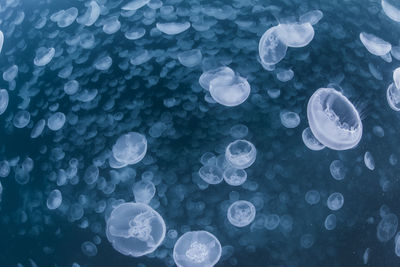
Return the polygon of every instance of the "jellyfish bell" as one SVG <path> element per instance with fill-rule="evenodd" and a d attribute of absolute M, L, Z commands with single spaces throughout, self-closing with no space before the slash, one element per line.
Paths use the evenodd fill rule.
<path fill-rule="evenodd" d="M 221 245 L 218 239 L 212 234 L 206 231 L 190 231 L 182 235 L 176 242 L 174 246 L 173 253 L 173 257 L 175 264 L 179 267 L 211 267 L 215 265 L 219 260 L 221 256 L 222 250 Z"/>
<path fill-rule="evenodd" d="M 268 29 L 262 36 L 259 42 L 259 55 L 261 62 L 262 66 L 268 66 L 277 64 L 279 62 L 285 57 L 287 49 L 287 45 L 281 41 L 278 36 L 278 32 L 279 26 L 275 26 Z"/>
<path fill-rule="evenodd" d="M 307 108 L 307 115 L 311 131 L 318 141 L 325 146 L 334 150 L 346 150 L 355 147 L 361 139 L 363 130 L 361 119 L 359 113 L 351 102 L 341 93 L 332 88 L 320 88 L 310 97 Z"/>
<path fill-rule="evenodd" d="M 400 111 L 400 89 L 396 87 L 394 83 L 392 83 L 388 86 L 386 94 L 387 100 L 387 101 L 391 109 L 392 109 L 395 111 Z"/>
<path fill-rule="evenodd" d="M 106 232 L 107 238 L 109 241 L 117 251 L 123 254 L 135 257 L 139 257 L 150 253 L 156 250 L 163 241 L 165 237 L 166 230 L 166 226 L 164 221 L 160 214 L 146 204 L 130 202 L 121 204 L 115 207 L 107 221 Z"/>
<path fill-rule="evenodd" d="M 226 149 L 225 154 L 225 158 L 228 163 L 233 167 L 237 169 L 244 169 L 249 167 L 255 162 L 256 158 L 256 149 L 254 145 L 248 141 L 243 139 L 239 140 L 237 140 L 229 144 Z"/>
<path fill-rule="evenodd" d="M 256 213 L 256 211 L 255 207 L 251 202 L 243 200 L 238 200 L 231 204 L 229 208 L 228 207 L 227 215 L 228 221 L 233 225 L 237 227 L 244 227 L 248 225 L 254 221 Z"/>
<path fill-rule="evenodd" d="M 121 136 L 120 136 L 114 145 L 112 149 L 113 157 L 118 161 L 122 163 L 129 164 L 135 164 L 141 161 L 144 157 L 147 151 L 147 140 L 145 136 L 139 133 L 135 132 L 130 132 Z"/>

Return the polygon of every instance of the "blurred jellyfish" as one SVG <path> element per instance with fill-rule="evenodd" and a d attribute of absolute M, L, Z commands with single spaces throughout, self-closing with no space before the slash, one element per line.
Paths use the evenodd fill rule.
<path fill-rule="evenodd" d="M 13 125 L 17 128 L 23 128 L 27 126 L 29 124 L 30 120 L 30 114 L 28 111 L 24 110 L 19 110 L 15 115 L 13 119 Z"/>
<path fill-rule="evenodd" d="M 51 191 L 47 199 L 47 205 L 48 209 L 52 210 L 56 209 L 61 205 L 62 201 L 62 196 L 61 192 L 57 189 L 53 189 L 55 190 Z"/>
<path fill-rule="evenodd" d="M 336 228 L 336 226 L 337 220 L 336 215 L 333 214 L 329 214 L 326 218 L 324 224 L 325 228 L 328 230 L 332 230 Z"/>
<path fill-rule="evenodd" d="M 64 126 L 66 120 L 66 116 L 61 112 L 56 112 L 48 118 L 47 125 L 51 131 L 56 131 L 60 129 Z"/>
<path fill-rule="evenodd" d="M 310 190 L 306 192 L 305 197 L 306 202 L 311 205 L 315 205 L 315 204 L 319 203 L 320 199 L 320 193 L 318 191 L 314 190 Z"/>
<path fill-rule="evenodd" d="M 126 4 L 121 8 L 122 10 L 133 11 L 137 10 L 144 6 L 150 2 L 150 0 L 132 0 Z"/>
<path fill-rule="evenodd" d="M 0 31 L 0 54 L 1 52 L 3 47 L 4 41 L 4 35 L 2 31 Z"/>
<path fill-rule="evenodd" d="M 191 25 L 190 22 L 184 21 L 186 22 L 172 22 L 160 23 L 156 23 L 156 28 L 161 32 L 168 35 L 174 35 L 179 34 L 189 29 Z"/>
<path fill-rule="evenodd" d="M 316 139 L 324 145 L 335 150 L 345 150 L 355 147 L 361 139 L 363 130 L 361 120 L 358 112 L 353 105 L 344 95 L 332 88 L 320 88 L 312 95 L 308 103 L 307 110 L 307 115 L 310 127 L 311 130 Z"/>
<path fill-rule="evenodd" d="M 145 181 L 141 180 L 143 181 L 136 182 L 133 187 L 133 193 L 135 198 L 135 202 L 148 204 L 153 197 L 154 197 L 156 190 L 154 183 L 150 181 Z"/>
<path fill-rule="evenodd" d="M 9 95 L 7 90 L 5 89 L 0 89 L 0 115 L 4 113 L 8 106 L 9 100 Z"/>
<path fill-rule="evenodd" d="M 200 49 L 192 49 L 194 50 L 190 50 L 182 52 L 178 54 L 178 59 L 180 63 L 186 67 L 190 68 L 196 66 L 200 64 L 202 59 L 202 54 Z"/>
<path fill-rule="evenodd" d="M 364 162 L 366 167 L 370 170 L 374 170 L 375 168 L 375 163 L 374 159 L 372 155 L 369 151 L 366 151 L 364 155 Z"/>
<path fill-rule="evenodd" d="M 239 186 L 243 184 L 246 180 L 247 178 L 247 174 L 245 170 L 241 169 L 232 168 L 228 168 L 224 170 L 223 174 L 223 178 L 227 184 L 234 186 Z"/>
<path fill-rule="evenodd" d="M 400 111 L 400 89 L 396 87 L 394 83 L 391 83 L 388 87 L 386 93 L 387 101 L 390 107 L 391 108 L 396 111 Z"/>
<path fill-rule="evenodd" d="M 216 78 L 223 79 L 227 80 L 228 82 L 234 78 L 235 74 L 233 70 L 231 68 L 224 66 L 225 67 L 221 67 L 204 72 L 199 78 L 199 83 L 202 88 L 208 91 L 210 86 L 210 82 Z"/>
<path fill-rule="evenodd" d="M 327 205 L 330 210 L 334 211 L 338 210 L 343 206 L 344 202 L 344 198 L 342 194 L 337 192 L 335 192 L 330 195 L 327 200 Z"/>
<path fill-rule="evenodd" d="M 294 112 L 288 111 L 282 111 L 280 114 L 280 119 L 283 126 L 287 128 L 296 128 L 300 123 L 300 118 L 298 114 Z"/>
<path fill-rule="evenodd" d="M 262 36 L 259 42 L 259 56 L 262 64 L 267 65 L 274 65 L 281 61 L 285 57 L 287 49 L 287 45 L 283 42 L 282 42 L 278 36 L 278 32 L 279 26 L 275 26 L 268 29 Z"/>
<path fill-rule="evenodd" d="M 92 257 L 96 255 L 97 255 L 97 249 L 96 245 L 89 241 L 86 241 L 82 243 L 81 248 L 82 252 L 87 256 Z"/>
<path fill-rule="evenodd" d="M 379 56 L 383 56 L 389 53 L 392 47 L 391 44 L 372 34 L 361 32 L 359 36 L 362 43 L 369 52 L 374 55 Z"/>
<path fill-rule="evenodd" d="M 342 161 L 338 160 L 334 160 L 330 165 L 330 172 L 332 176 L 335 180 L 343 180 L 346 176 L 347 170 Z"/>
<path fill-rule="evenodd" d="M 314 243 L 315 239 L 313 235 L 311 234 L 306 234 L 302 235 L 300 239 L 300 243 L 301 247 L 302 247 L 306 249 L 311 248 Z"/>
<path fill-rule="evenodd" d="M 255 162 L 256 158 L 256 149 L 254 145 L 248 141 L 246 140 L 236 140 L 228 145 L 225 151 L 225 158 L 228 163 L 235 168 L 240 169 L 244 169 L 249 167 Z"/>
<path fill-rule="evenodd" d="M 254 205 L 251 202 L 243 200 L 238 200 L 231 204 L 229 208 L 228 207 L 227 215 L 228 221 L 233 225 L 237 227 L 244 227 L 248 225 L 253 222 L 254 219 L 256 214 L 256 210 Z"/>
<path fill-rule="evenodd" d="M 182 235 L 176 242 L 174 246 L 173 253 L 173 257 L 175 264 L 179 267 L 211 267 L 215 265 L 219 260 L 221 256 L 222 250 L 221 245 L 219 241 L 215 236 L 210 233 L 206 231 L 190 231 Z"/>
<path fill-rule="evenodd" d="M 396 256 L 400 257 L 400 234 L 398 233 L 395 238 L 395 252 Z"/>
<path fill-rule="evenodd" d="M 273 230 L 277 228 L 279 226 L 280 222 L 280 217 L 276 214 L 269 214 L 265 217 L 265 221 L 264 225 L 267 230 Z"/>
<path fill-rule="evenodd" d="M 154 252 L 164 239 L 166 231 L 165 223 L 162 217 L 148 205 L 141 203 L 134 203 L 130 202 L 121 204 L 114 208 L 107 222 L 106 231 L 107 238 L 116 250 L 125 255 L 129 255 L 134 257 L 138 257 Z"/>
<path fill-rule="evenodd" d="M 39 47 L 36 52 L 36 56 L 34 59 L 34 64 L 37 66 L 41 67 L 46 65 L 51 61 L 55 54 L 55 50 L 53 47 L 49 48 L 43 47 Z"/>
<path fill-rule="evenodd" d="M 139 133 L 135 132 L 130 132 L 123 135 L 118 138 L 112 149 L 113 157 L 118 161 L 125 164 L 135 164 L 141 161 L 144 157 L 146 153 L 147 149 L 147 141 L 145 136 Z"/>
<path fill-rule="evenodd" d="M 390 240 L 395 234 L 397 230 L 398 224 L 398 219 L 396 215 L 392 213 L 389 213 L 382 218 L 377 227 L 377 237 L 380 242 L 386 242 Z"/>
<path fill-rule="evenodd" d="M 388 17 L 394 21 L 399 22 L 400 22 L 400 5 L 398 1 L 394 0 L 382 0 L 381 2 L 382 8 L 384 12 Z"/>
<path fill-rule="evenodd" d="M 396 87 L 396 88 L 400 89 L 400 67 L 398 68 L 396 68 L 393 72 L 393 80 Z"/>
<path fill-rule="evenodd" d="M 214 165 L 205 165 L 200 168 L 198 174 L 199 172 L 199 175 L 206 183 L 211 184 L 218 184 L 222 182 L 223 180 L 223 176 L 222 171 L 218 166 Z"/>
<path fill-rule="evenodd" d="M 10 165 L 8 161 L 4 160 L 2 161 L 0 161 L 0 177 L 7 177 L 9 175 L 10 171 Z"/>
<path fill-rule="evenodd" d="M 318 141 L 313 134 L 309 126 L 307 128 L 303 130 L 302 135 L 302 139 L 304 143 L 308 148 L 312 150 L 317 151 L 321 150 L 325 148 L 325 146 Z"/>
<path fill-rule="evenodd" d="M 299 17 L 299 22 L 302 23 L 309 23 L 312 25 L 314 25 L 318 23 L 323 17 L 323 12 L 319 10 L 313 10 L 304 14 Z"/>

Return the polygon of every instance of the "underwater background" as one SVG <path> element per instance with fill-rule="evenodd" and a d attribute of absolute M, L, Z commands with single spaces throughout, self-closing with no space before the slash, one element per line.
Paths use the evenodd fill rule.
<path fill-rule="evenodd" d="M 204 230 L 214 234 L 223 248 L 217 266 L 400 266 L 400 245 L 397 217 L 400 213 L 399 192 L 400 117 L 397 108 L 400 97 L 388 98 L 388 87 L 398 91 L 394 70 L 400 66 L 400 3 L 393 0 L 235 0 L 229 1 L 182 0 L 0 0 L 0 69 L 2 73 L 0 99 L 0 266 L 174 266 L 173 250 L 177 240 L 186 232 Z M 310 126 L 307 111 L 308 100 L 320 88 L 335 88 L 352 103 L 362 123 L 362 138 L 352 148 L 340 151 L 321 145 L 321 150 L 312 150 L 305 144 L 303 131 Z M 146 203 L 163 218 L 166 228 L 165 240 L 152 252 L 139 258 L 121 254 L 106 233 L 111 212 L 123 202 L 137 202 L 138 194 L 152 194 L 147 191 L 134 194 L 134 186 L 141 180 L 151 182 L 155 190 Z M 312 37 L 300 47 L 289 47 L 277 64 L 265 64 L 258 45 L 263 35 L 272 26 L 306 24 L 308 32 L 296 32 L 285 37 L 301 39 L 307 34 Z M 212 81 L 205 88 L 199 82 L 200 76 L 226 66 L 250 93 L 234 105 L 225 105 L 210 93 Z M 247 179 L 236 187 L 223 180 L 227 146 L 240 138 L 252 143 L 257 151 L 255 160 L 245 171 Z M 117 161 L 115 149 L 119 138 L 130 132 L 136 132 L 145 136 L 147 149 L 137 163 Z M 245 227 L 235 227 L 227 217 L 228 207 L 237 200 L 247 200 L 255 206 L 255 216 Z M 338 191 L 344 198 L 343 206 L 332 210 L 327 197 Z M 380 39 L 371 38 L 366 46 L 360 39 L 360 33 L 372 34 Z M 389 51 L 380 56 L 370 52 L 371 47 L 382 50 L 390 46 Z M 50 198 L 55 189 L 62 194 L 55 200 Z M 223 90 L 239 88 L 222 83 Z M 335 222 L 328 231 L 327 217 Z M 207 178 L 219 180 L 215 184 L 207 182 Z M 233 78 L 224 74 L 214 79 Z M 213 266 L 201 263 L 186 266 Z M 292 117 L 285 119 L 284 113 L 289 111 Z M 235 98 L 235 91 L 224 98 Z"/>

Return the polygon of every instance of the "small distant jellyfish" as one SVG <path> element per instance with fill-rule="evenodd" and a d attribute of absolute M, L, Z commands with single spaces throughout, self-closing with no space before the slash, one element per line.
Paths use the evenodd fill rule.
<path fill-rule="evenodd" d="M 190 231 L 182 235 L 176 242 L 174 246 L 173 253 L 173 257 L 175 264 L 179 267 L 193 267 L 197 266 L 210 267 L 214 266 L 219 260 L 221 256 L 222 250 L 221 245 L 218 239 L 212 234 L 206 231 Z"/>
<path fill-rule="evenodd" d="M 145 136 L 139 133 L 135 132 L 131 132 L 122 135 L 118 138 L 112 149 L 113 157 L 118 161 L 122 163 L 129 164 L 135 164 L 141 161 L 144 157 L 147 151 L 147 141 Z"/>
<path fill-rule="evenodd" d="M 276 214 L 270 214 L 266 216 L 264 225 L 267 230 L 273 230 L 277 228 L 279 226 L 280 222 L 280 217 Z"/>
<path fill-rule="evenodd" d="M 343 150 L 350 149 L 356 146 L 361 139 L 363 130 L 362 123 L 358 112 L 353 105 L 344 95 L 332 88 L 320 88 L 313 94 L 309 100 L 307 108 L 307 115 L 311 131 L 317 140 L 325 146 L 335 150 Z"/>
<path fill-rule="evenodd" d="M 241 139 L 247 136 L 248 134 L 248 127 L 246 125 L 240 124 L 239 124 L 232 126 L 230 129 L 230 134 L 233 138 L 237 139 Z"/>
<path fill-rule="evenodd" d="M 395 111 L 400 111 L 400 89 L 396 87 L 394 83 L 391 83 L 388 87 L 386 93 L 387 101 L 391 109 L 392 109 Z"/>
<path fill-rule="evenodd" d="M 257 154 L 255 146 L 253 144 L 246 140 L 236 140 L 228 145 L 225 152 L 225 158 L 228 163 L 235 168 L 240 169 L 244 169 L 249 167 L 255 162 L 256 158 L 256 154 Z"/>
<path fill-rule="evenodd" d="M 93 257 L 93 256 L 97 255 L 97 248 L 95 244 L 89 241 L 86 241 L 82 243 L 81 248 L 82 252 L 87 256 L 89 257 Z"/>
<path fill-rule="evenodd" d="M 23 128 L 27 126 L 29 124 L 30 120 L 30 114 L 28 111 L 24 110 L 19 110 L 15 115 L 13 119 L 13 125 L 17 128 Z"/>
<path fill-rule="evenodd" d="M 365 32 L 361 32 L 359 36 L 362 43 L 369 52 L 374 55 L 378 56 L 382 56 L 387 55 L 390 51 L 392 47 L 391 44 L 376 36 Z"/>
<path fill-rule="evenodd" d="M 327 205 L 330 210 L 334 211 L 338 210 L 343 206 L 344 202 L 344 198 L 342 194 L 337 192 L 335 192 L 330 195 L 327 200 Z"/>
<path fill-rule="evenodd" d="M 229 208 L 228 207 L 227 215 L 228 221 L 233 225 L 237 227 L 244 227 L 248 225 L 253 222 L 254 219 L 256 214 L 256 210 L 254 205 L 251 202 L 243 200 L 238 200 L 231 204 Z"/>
<path fill-rule="evenodd" d="M 303 47 L 307 45 L 311 42 L 314 37 L 314 29 L 310 23 L 292 23 L 290 24 L 279 24 L 277 30 L 277 35 L 280 41 L 287 45 L 285 46 L 298 48 L 299 47 Z"/>
<path fill-rule="evenodd" d="M 223 174 L 221 169 L 215 165 L 205 165 L 200 168 L 198 173 L 199 173 L 200 178 L 204 180 L 206 183 L 211 184 L 218 184 L 222 182 L 223 180 Z"/>
<path fill-rule="evenodd" d="M 311 150 L 317 151 L 321 150 L 325 148 L 325 146 L 318 141 L 313 134 L 309 126 L 307 128 L 303 130 L 302 135 L 302 139 L 305 145 Z"/>
<path fill-rule="evenodd" d="M 373 170 L 375 169 L 375 163 L 374 159 L 372 155 L 369 151 L 366 151 L 365 155 L 364 153 L 364 161 L 365 165 L 368 169 L 372 171 Z"/>
<path fill-rule="evenodd" d="M 10 171 L 10 165 L 8 161 L 4 160 L 2 161 L 0 161 L 0 177 L 7 177 L 9 175 Z"/>
<path fill-rule="evenodd" d="M 398 219 L 396 215 L 392 213 L 388 213 L 390 214 L 385 215 L 379 223 L 377 227 L 377 237 L 380 242 L 386 242 L 390 240 L 395 234 L 397 230 L 398 226 Z"/>
<path fill-rule="evenodd" d="M 398 233 L 395 238 L 395 252 L 396 256 L 400 257 L 400 234 Z"/>
<path fill-rule="evenodd" d="M 305 199 L 307 203 L 311 205 L 315 205 L 315 204 L 319 203 L 320 199 L 320 193 L 318 191 L 314 190 L 309 190 L 305 195 Z"/>
<path fill-rule="evenodd" d="M 0 115 L 4 113 L 8 106 L 9 100 L 9 95 L 7 90 L 5 89 L 0 89 Z"/>
<path fill-rule="evenodd" d="M 313 235 L 311 234 L 306 234 L 302 235 L 300 239 L 300 243 L 301 247 L 305 248 L 306 249 L 307 249 L 313 246 L 315 239 Z"/>
<path fill-rule="evenodd" d="M 279 39 L 278 34 L 279 26 L 275 26 L 268 29 L 262 36 L 259 42 L 259 55 L 262 65 L 274 65 L 281 61 L 285 57 L 287 50 L 287 45 Z"/>
<path fill-rule="evenodd" d="M 34 59 L 34 64 L 37 66 L 41 67 L 47 65 L 53 58 L 55 54 L 55 49 L 52 47 L 48 48 L 44 47 L 41 47 L 37 49 L 35 58 Z"/>
<path fill-rule="evenodd" d="M 247 179 L 247 175 L 246 171 L 242 169 L 228 168 L 223 172 L 223 177 L 226 183 L 233 186 L 239 186 L 243 184 L 246 180 Z"/>
<path fill-rule="evenodd" d="M 150 181 L 139 181 L 134 184 L 133 189 L 133 193 L 135 198 L 135 202 L 148 204 L 154 196 L 156 191 L 156 189 L 154 183 Z"/>
<path fill-rule="evenodd" d="M 397 0 L 382 0 L 381 3 L 382 8 L 384 12 L 388 17 L 394 21 L 399 22 L 400 22 L 400 6 Z"/>
<path fill-rule="evenodd" d="M 180 63 L 184 66 L 189 68 L 194 67 L 200 64 L 202 59 L 202 55 L 201 50 L 197 49 L 192 49 L 194 50 L 190 50 L 182 52 L 178 54 L 178 59 Z"/>
<path fill-rule="evenodd" d="M 47 122 L 47 125 L 49 129 L 53 131 L 57 131 L 61 129 L 64 125 L 66 120 L 66 116 L 61 112 L 57 112 L 50 116 Z"/>
<path fill-rule="evenodd" d="M 48 209 L 52 210 L 56 209 L 61 205 L 62 201 L 62 196 L 61 192 L 57 189 L 53 189 L 55 190 L 51 191 L 47 199 L 47 205 Z"/>
<path fill-rule="evenodd" d="M 342 161 L 338 160 L 334 160 L 330 165 L 330 172 L 332 176 L 335 180 L 343 180 L 346 176 L 347 170 Z"/>
<path fill-rule="evenodd" d="M 134 203 L 130 202 L 121 204 L 115 207 L 107 221 L 106 232 L 107 238 L 116 250 L 125 255 L 129 255 L 135 257 L 139 257 L 151 253 L 156 250 L 159 245 L 163 242 L 166 232 L 166 227 L 163 218 L 154 210 L 148 205 L 141 203 Z"/>
<path fill-rule="evenodd" d="M 325 228 L 328 230 L 332 230 L 336 228 L 337 220 L 336 215 L 332 214 L 329 214 L 326 218 L 324 224 Z"/>
<path fill-rule="evenodd" d="M 307 23 L 307 22 L 313 25 L 317 24 L 323 17 L 323 12 L 319 10 L 313 10 L 304 14 L 299 17 L 299 22 L 302 23 Z"/>
<path fill-rule="evenodd" d="M 396 87 L 396 88 L 400 88 L 400 67 L 398 68 L 396 68 L 393 72 L 393 80 Z"/>
<path fill-rule="evenodd" d="M 280 113 L 280 117 L 282 125 L 287 128 L 296 128 L 300 123 L 300 118 L 298 114 L 294 112 L 288 111 L 284 111 Z"/>

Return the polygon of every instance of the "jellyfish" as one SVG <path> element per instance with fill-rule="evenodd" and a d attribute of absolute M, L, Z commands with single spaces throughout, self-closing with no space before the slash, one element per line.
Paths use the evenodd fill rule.
<path fill-rule="evenodd" d="M 256 158 L 256 149 L 254 145 L 248 141 L 243 139 L 241 140 L 237 140 L 229 144 L 226 149 L 225 154 L 225 158 L 228 163 L 233 167 L 239 169 L 244 169 L 249 167 L 255 162 Z"/>
<path fill-rule="evenodd" d="M 143 181 L 136 182 L 133 187 L 133 192 L 135 199 L 136 203 L 137 202 L 148 204 L 153 197 L 154 197 L 156 190 L 154 183 L 150 181 L 146 181 L 142 180 Z"/>
<path fill-rule="evenodd" d="M 228 77 L 218 75 L 210 81 L 209 86 L 209 91 L 213 99 L 218 103 L 222 105 L 230 107 L 237 106 L 243 103 L 247 99 L 250 94 L 250 85 L 246 79 L 238 75 L 231 77 L 228 73 Z"/>
<path fill-rule="evenodd" d="M 273 230 L 277 228 L 279 226 L 280 222 L 280 217 L 276 214 L 270 214 L 266 216 L 264 226 L 267 230 Z"/>
<path fill-rule="evenodd" d="M 294 112 L 288 111 L 283 111 L 280 113 L 280 117 L 282 125 L 287 128 L 296 128 L 300 123 L 300 118 L 298 114 Z"/>
<path fill-rule="evenodd" d="M 329 168 L 330 168 L 330 172 L 332 177 L 336 180 L 343 180 L 346 176 L 347 170 L 342 161 L 338 160 L 333 160 L 335 161 L 332 161 Z"/>
<path fill-rule="evenodd" d="M 323 145 L 316 139 L 311 130 L 310 127 L 308 127 L 304 129 L 302 133 L 302 139 L 305 145 L 311 150 L 317 151 L 321 150 L 325 148 L 325 146 Z"/>
<path fill-rule="evenodd" d="M 60 129 L 64 126 L 66 119 L 66 117 L 64 113 L 60 112 L 56 112 L 48 118 L 47 125 L 50 130 L 55 131 L 59 130 Z"/>
<path fill-rule="evenodd" d="M 278 24 L 276 32 L 277 36 L 281 42 L 285 44 L 288 47 L 293 47 L 297 48 L 299 47 L 303 47 L 309 44 L 312 40 L 314 36 L 314 29 L 310 23 L 292 23 L 288 24 Z"/>
<path fill-rule="evenodd" d="M 361 32 L 359 36 L 362 43 L 369 52 L 374 55 L 378 56 L 382 56 L 386 55 L 390 52 L 392 47 L 391 44 L 372 34 Z"/>
<path fill-rule="evenodd" d="M 4 113 L 8 106 L 9 100 L 9 95 L 7 90 L 5 89 L 0 89 L 0 115 Z"/>
<path fill-rule="evenodd" d="M 392 109 L 395 111 L 400 111 L 400 89 L 396 87 L 394 83 L 391 83 L 388 87 L 386 93 L 387 101 L 391 109 Z"/>
<path fill-rule="evenodd" d="M 61 205 L 62 201 L 62 196 L 61 192 L 57 189 L 53 189 L 55 190 L 51 191 L 47 199 L 47 202 L 46 202 L 48 209 L 52 210 L 56 209 Z"/>
<path fill-rule="evenodd" d="M 254 205 L 251 202 L 243 200 L 238 200 L 231 204 L 229 208 L 228 207 L 227 215 L 228 221 L 233 225 L 237 227 L 244 227 L 248 225 L 253 222 L 254 219 L 256 214 L 256 210 Z"/>
<path fill-rule="evenodd" d="M 202 54 L 200 49 L 192 49 L 194 50 L 190 50 L 182 52 L 178 54 L 178 59 L 180 63 L 186 67 L 190 68 L 196 66 L 201 63 L 202 58 Z"/>
<path fill-rule="evenodd" d="M 168 35 L 176 35 L 181 33 L 189 29 L 191 25 L 191 23 L 187 21 L 183 22 L 172 22 L 160 23 L 156 23 L 156 28 L 161 32 Z"/>
<path fill-rule="evenodd" d="M 342 194 L 337 192 L 335 192 L 330 195 L 327 200 L 327 205 L 330 210 L 334 211 L 338 210 L 343 206 L 344 202 L 344 198 Z"/>
<path fill-rule="evenodd" d="M 0 31 L 0 54 L 1 52 L 3 47 L 4 41 L 4 35 L 2 31 Z"/>
<path fill-rule="evenodd" d="M 302 23 L 309 23 L 312 25 L 314 25 L 318 23 L 323 17 L 323 12 L 319 10 L 313 10 L 304 14 L 299 17 L 299 22 Z"/>
<path fill-rule="evenodd" d="M 145 136 L 139 133 L 135 132 L 130 132 L 123 135 L 118 138 L 112 149 L 113 157 L 118 161 L 122 163 L 129 164 L 135 164 L 141 161 L 144 157 L 147 151 L 147 141 Z"/>
<path fill-rule="evenodd" d="M 223 178 L 227 184 L 234 186 L 239 186 L 243 184 L 246 180 L 247 178 L 247 174 L 245 170 L 241 169 L 232 168 L 228 168 L 224 170 L 223 174 Z"/>
<path fill-rule="evenodd" d="M 324 222 L 324 225 L 327 230 L 332 230 L 336 228 L 337 220 L 336 215 L 332 214 L 329 214 L 326 218 Z"/>
<path fill-rule="evenodd" d="M 34 59 L 34 64 L 37 66 L 41 67 L 47 65 L 53 58 L 55 54 L 55 49 L 52 47 L 48 48 L 44 47 L 41 47 L 37 49 L 35 58 Z"/>
<path fill-rule="evenodd" d="M 215 69 L 209 70 L 203 73 L 199 78 L 199 83 L 202 88 L 208 91 L 209 91 L 210 83 L 213 80 L 218 77 L 220 81 L 225 79 L 227 83 L 228 82 L 232 80 L 235 75 L 234 71 L 230 68 L 225 66 L 223 67 L 219 67 Z"/>
<path fill-rule="evenodd" d="M 221 256 L 222 250 L 221 245 L 218 239 L 212 234 L 206 231 L 189 231 L 182 235 L 176 242 L 173 249 L 173 257 L 175 264 L 179 267 L 211 267 L 215 265 L 219 260 Z"/>
<path fill-rule="evenodd" d="M 27 126 L 29 124 L 30 120 L 30 114 L 28 111 L 24 110 L 19 110 L 15 115 L 13 119 L 13 125 L 17 128 L 23 128 Z"/>
<path fill-rule="evenodd" d="M 311 205 L 315 205 L 315 204 L 319 203 L 320 199 L 320 193 L 318 191 L 314 190 L 310 190 L 306 192 L 305 197 L 306 202 Z"/>
<path fill-rule="evenodd" d="M 375 169 L 375 162 L 373 157 L 371 153 L 372 152 L 366 151 L 364 155 L 364 162 L 366 167 L 370 170 L 371 170 L 371 171 Z"/>
<path fill-rule="evenodd" d="M 396 88 L 400 89 L 400 67 L 398 68 L 396 68 L 393 72 L 393 80 L 396 87 Z"/>
<path fill-rule="evenodd" d="M 358 112 L 353 105 L 344 95 L 332 88 L 320 88 L 313 94 L 309 100 L 307 108 L 307 115 L 311 131 L 317 140 L 325 146 L 335 150 L 345 150 L 355 147 L 361 139 L 363 130 L 362 123 Z"/>
<path fill-rule="evenodd" d="M 379 223 L 377 227 L 377 237 L 380 242 L 386 242 L 390 240 L 395 234 L 397 230 L 398 224 L 398 219 L 396 215 L 392 213 L 391 213 L 384 215 L 382 219 Z"/>
<path fill-rule="evenodd" d="M 106 232 L 107 238 L 109 241 L 117 251 L 125 255 L 129 255 L 135 257 L 139 257 L 150 253 L 156 250 L 163 241 L 165 237 L 166 229 L 165 223 L 162 216 L 146 204 L 127 202 L 119 205 L 113 209 L 110 216 L 107 221 Z"/>
<path fill-rule="evenodd" d="M 314 236 L 311 234 L 306 234 L 302 235 L 300 239 L 300 243 L 301 247 L 305 248 L 306 249 L 310 248 L 314 244 L 315 240 Z"/>
<path fill-rule="evenodd" d="M 139 9 L 144 6 L 150 2 L 150 0 L 133 0 L 123 6 L 121 9 L 124 10 L 131 11 L 135 11 Z"/>
<path fill-rule="evenodd" d="M 89 241 L 86 241 L 81 244 L 81 249 L 83 253 L 87 256 L 92 257 L 96 255 L 97 255 L 97 250 L 98 252 L 96 245 Z"/>
<path fill-rule="evenodd" d="M 400 5 L 398 1 L 394 0 L 382 0 L 381 3 L 382 8 L 384 12 L 388 17 L 394 21 L 399 22 L 400 22 Z"/>
<path fill-rule="evenodd" d="M 278 36 L 278 32 L 279 26 L 275 26 L 268 29 L 262 36 L 259 42 L 259 55 L 262 65 L 274 65 L 281 61 L 285 57 L 287 49 L 287 45 L 283 42 L 282 42 Z"/>
<path fill-rule="evenodd" d="M 218 184 L 222 182 L 223 180 L 223 175 L 222 171 L 218 166 L 214 165 L 204 165 L 206 166 L 202 166 L 199 170 L 199 175 L 203 180 L 209 184 Z"/>

